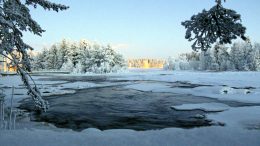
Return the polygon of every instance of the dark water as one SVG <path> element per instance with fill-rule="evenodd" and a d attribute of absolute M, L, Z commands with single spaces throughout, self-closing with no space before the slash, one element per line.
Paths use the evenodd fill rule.
<path fill-rule="evenodd" d="M 171 106 L 186 103 L 214 102 L 210 99 L 201 97 L 196 97 L 196 101 L 192 99 L 195 98 L 189 95 L 182 95 L 166 93 L 161 93 L 143 92 L 134 90 L 124 89 L 116 87 L 108 87 L 104 88 L 99 88 L 83 90 L 78 91 L 78 93 L 73 95 L 54 96 L 46 98 L 51 104 L 49 110 L 45 113 L 35 114 L 35 120 L 49 122 L 54 124 L 58 127 L 69 128 L 76 130 L 81 130 L 92 127 L 102 129 L 100 130 L 111 129 L 129 129 L 140 130 L 159 129 L 169 127 L 179 127 L 190 128 L 200 126 L 207 126 L 211 125 L 209 120 L 203 118 L 199 119 L 194 117 L 198 114 L 205 114 L 205 111 L 176 111 L 170 108 Z M 32 103 L 25 101 L 21 106 L 22 109 L 33 109 Z"/>
<path fill-rule="evenodd" d="M 79 90 L 74 94 L 46 97 L 50 104 L 50 109 L 45 113 L 33 113 L 33 121 L 43 121 L 52 123 L 58 127 L 65 128 L 69 128 L 78 131 L 88 128 L 97 128 L 102 130 L 111 129 L 125 129 L 144 130 L 159 129 L 171 127 L 192 128 L 200 126 L 210 126 L 214 123 L 211 120 L 206 118 L 206 116 L 198 118 L 198 115 L 204 115 L 209 114 L 204 111 L 199 110 L 183 111 L 177 111 L 171 108 L 171 106 L 184 104 L 214 102 L 221 102 L 217 100 L 205 97 L 195 97 L 192 95 L 168 93 L 162 93 L 144 92 L 130 89 L 126 89 L 121 86 L 111 86 L 109 87 L 95 88 Z M 32 111 L 34 107 L 31 100 L 24 100 L 21 105 L 20 108 Z M 176 82 L 173 87 L 177 86 L 185 88 L 193 88 L 194 85 L 190 85 L 178 82 Z M 223 103 L 233 106 L 243 106 L 242 103 L 220 101 Z M 79 77 L 78 80 L 85 77 Z M 72 79 L 68 79 L 67 80 L 72 81 Z M 103 79 L 98 79 L 103 81 Z"/>

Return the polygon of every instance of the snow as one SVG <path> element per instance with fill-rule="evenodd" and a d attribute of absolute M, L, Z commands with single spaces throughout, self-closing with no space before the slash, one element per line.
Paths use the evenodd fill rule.
<path fill-rule="evenodd" d="M 126 86 L 125 87 L 125 88 L 129 88 L 141 91 L 152 91 L 156 90 L 161 89 L 169 88 L 169 85 L 165 85 L 161 83 L 137 83 L 139 84 L 134 84 Z"/>
<path fill-rule="evenodd" d="M 234 94 L 234 89 L 230 87 L 223 87 L 220 91 L 221 94 Z"/>
<path fill-rule="evenodd" d="M 135 80 L 148 81 L 150 82 L 136 82 L 133 84 L 124 87 L 143 91 L 162 92 L 184 93 L 191 94 L 197 96 L 204 96 L 218 99 L 231 100 L 254 103 L 260 103 L 260 72 L 219 72 L 215 73 L 211 72 L 201 72 L 179 71 L 165 71 L 156 69 L 150 70 L 142 70 L 133 69 L 128 72 L 122 73 L 109 74 L 104 76 L 109 76 L 119 80 L 123 79 L 124 80 L 137 81 Z M 73 93 L 75 92 L 71 90 L 90 88 L 97 86 L 105 86 L 93 83 L 87 82 L 79 82 L 69 83 L 65 81 L 45 81 L 39 80 L 42 76 L 33 77 L 36 81 L 44 95 Z M 0 77 L 0 87 L 9 88 L 13 86 L 16 88 L 15 91 L 17 93 L 25 93 L 19 76 L 9 76 L 5 77 Z M 194 88 L 171 88 L 171 84 L 177 81 L 186 82 L 188 83 L 206 85 L 212 85 L 210 86 L 202 86 Z M 5 91 L 7 95 L 11 95 L 11 89 L 6 89 Z M 64 74 L 64 76 L 74 76 L 70 75 Z M 87 76 L 86 74 L 81 76 Z M 49 91 L 46 94 L 45 91 Z"/>
<path fill-rule="evenodd" d="M 153 71 L 147 72 L 142 71 L 128 75 L 130 76 L 123 75 L 117 78 L 118 80 L 122 79 L 126 79 L 134 81 L 138 80 L 149 81 L 154 81 L 151 83 L 137 83 L 126 87 L 126 88 L 135 89 L 143 91 L 164 92 L 180 93 L 190 94 L 197 96 L 204 96 L 213 98 L 221 100 L 231 100 L 250 103 L 260 103 L 260 72 L 216 72 L 218 73 L 212 72 L 201 72 L 179 71 L 165 71 L 159 70 L 155 71 L 151 70 Z M 193 84 L 206 85 L 208 86 L 201 86 L 193 88 L 171 88 L 170 84 L 178 81 L 179 82 L 184 82 Z M 163 82 L 165 83 L 155 83 L 156 82 Z M 250 87 L 252 89 L 246 89 Z M 227 93 L 223 92 L 227 90 Z"/>
<path fill-rule="evenodd" d="M 97 84 L 88 82 L 74 82 L 72 83 L 66 83 L 59 86 L 58 87 L 58 88 L 63 89 L 68 89 L 66 88 L 73 89 L 83 89 L 97 86 Z"/>
<path fill-rule="evenodd" d="M 14 76 L 4 76 L 0 78 L 0 88 L 1 88 L 5 87 L 10 88 L 14 86 L 16 88 L 20 88 L 24 85 L 23 84 L 21 80 L 21 77 L 16 75 Z M 34 76 L 33 75 L 33 79 L 34 79 L 36 84 L 39 85 L 48 85 L 55 84 L 66 83 L 66 81 L 50 81 L 38 80 L 41 79 L 46 78 L 48 77 Z"/>
<path fill-rule="evenodd" d="M 69 130 L 46 129 L 48 130 L 40 129 L 22 129 L 7 131 L 0 131 L 0 141 L 5 144 L 5 146 L 21 145 L 32 146 L 36 145 L 43 146 L 68 146 L 89 145 L 102 146 L 106 145 L 117 146 L 131 146 L 135 145 L 150 146 L 159 146 L 163 145 L 184 146 L 190 145 L 195 146 L 231 146 L 229 145 L 243 146 L 247 145 L 254 146 L 259 146 L 260 142 L 260 134 L 259 130 L 247 130 L 246 128 L 255 127 L 260 124 L 260 107 L 242 107 L 240 108 L 231 108 L 227 111 L 208 115 L 208 118 L 217 121 L 225 122 L 226 126 L 222 127 L 217 127 L 213 126 L 211 127 L 195 128 L 191 129 L 169 128 L 160 130 L 138 131 L 124 129 L 100 131 L 100 130 L 92 128 L 87 129 L 81 132 L 76 132 Z"/>
<path fill-rule="evenodd" d="M 111 146 L 131 146 L 135 145 L 150 146 L 159 146 L 163 145 L 176 146 L 229 146 L 233 145 L 238 146 L 260 146 L 260 106 L 233 107 L 220 103 L 212 103 L 187 104 L 179 105 L 171 107 L 180 110 L 187 110 L 200 109 L 206 111 L 223 111 L 221 112 L 206 114 L 206 118 L 216 122 L 224 123 L 226 126 L 214 126 L 189 129 L 175 128 L 169 128 L 158 130 L 138 131 L 123 129 L 114 129 L 103 131 L 93 128 L 86 129 L 80 132 L 76 132 L 68 129 L 61 129 L 54 126 L 46 126 L 49 128 L 42 128 L 42 126 L 22 127 L 15 130 L 0 130 L 0 145 L 8 146 L 19 145 L 33 146 L 37 145 L 42 146 L 68 146 L 89 145 L 102 146 L 106 145 Z M 134 70 L 125 73 L 107 74 L 101 76 L 107 76 L 114 79 L 121 80 L 131 80 L 126 83 L 109 83 L 97 84 L 89 82 L 41 81 L 39 77 L 34 77 L 39 85 L 44 95 L 62 94 L 73 93 L 77 90 L 80 89 L 121 84 L 126 88 L 142 91 L 159 92 L 168 92 L 180 94 L 191 94 L 197 96 L 209 97 L 221 100 L 225 100 L 238 101 L 244 103 L 260 103 L 260 72 L 193 72 L 183 71 L 175 72 L 159 70 Z M 7 96 L 7 100 L 10 99 L 11 87 L 15 85 L 15 101 L 18 101 L 29 96 L 24 95 L 24 90 L 19 77 L 16 76 L 0 77 L 0 88 L 3 87 Z M 176 81 L 211 86 L 201 86 L 190 88 L 172 87 Z M 72 75 L 64 75 L 65 76 L 74 76 Z"/>
<path fill-rule="evenodd" d="M 228 129 L 226 128 L 212 127 L 210 128 L 205 128 L 183 129 L 172 128 L 160 130 L 142 131 L 141 132 L 129 130 L 114 130 L 100 131 L 96 129 L 87 129 L 79 133 L 71 131 L 61 132 L 46 130 L 40 130 L 36 129 L 32 130 L 26 130 L 6 131 L 0 132 L 0 141 L 5 144 L 5 146 L 21 145 L 32 146 L 38 145 L 41 146 L 76 146 L 80 145 L 93 146 L 102 146 L 106 145 L 115 146 L 133 146 L 137 145 L 144 146 L 199 146 L 229 146 L 233 145 L 238 146 L 243 146 L 247 145 L 254 146 L 259 146 L 260 140 L 260 132 L 255 130 L 247 131 L 235 128 Z"/>
<path fill-rule="evenodd" d="M 228 110 L 224 112 L 221 112 L 216 114 L 212 114 L 208 115 L 208 118 L 213 120 L 218 121 L 224 122 L 227 126 L 228 128 L 233 127 L 233 128 L 248 129 L 256 129 L 260 134 L 260 108 L 259 106 L 256 106 L 252 107 L 243 107 L 231 108 Z M 260 144 L 259 142 L 258 144 Z"/>
<path fill-rule="evenodd" d="M 153 83 L 149 84 L 143 83 L 139 83 L 141 84 L 135 84 L 127 86 L 124 87 L 127 88 L 143 91 L 160 92 L 168 92 L 182 94 L 190 94 L 196 96 L 203 96 L 217 99 L 222 100 L 229 100 L 241 102 L 252 103 L 260 103 L 260 89 L 250 89 L 252 90 L 245 89 L 236 89 L 219 86 L 205 86 L 193 88 L 192 89 L 186 88 L 173 88 L 168 85 L 170 84 L 161 84 Z M 229 89 L 227 93 L 223 93 L 224 89 L 225 90 Z M 249 91 L 251 92 L 249 93 L 245 93 Z"/>
<path fill-rule="evenodd" d="M 51 81 L 41 80 L 48 77 L 38 76 L 33 76 L 33 78 L 35 82 L 38 86 L 41 92 L 42 96 L 61 95 L 68 94 L 72 94 L 76 92 L 75 90 L 81 89 L 92 88 L 90 87 L 101 86 L 96 84 L 88 82 L 76 82 L 58 81 Z M 4 93 L 6 96 L 5 98 L 7 106 L 11 105 L 10 104 L 12 91 L 12 87 L 14 87 L 14 105 L 17 106 L 19 101 L 29 97 L 26 93 L 27 93 L 27 91 L 24 87 L 22 82 L 19 76 L 8 76 L 4 77 L 0 77 L 0 88 L 4 88 Z"/>
<path fill-rule="evenodd" d="M 149 80 L 158 81 L 173 82 L 180 81 L 192 83 L 196 84 L 211 85 L 218 85 L 222 86 L 224 85 L 232 87 L 260 87 L 260 83 L 259 81 L 260 77 L 260 73 L 258 72 L 204 72 L 182 71 L 170 71 L 156 70 L 142 71 L 142 70 L 139 72 L 133 71 L 128 74 L 122 74 L 122 76 L 118 78 L 125 78 L 125 76 L 128 76 L 127 79 L 132 80 Z M 164 75 L 159 75 L 162 74 Z"/>
<path fill-rule="evenodd" d="M 177 110 L 190 110 L 199 109 L 204 111 L 213 112 L 224 111 L 229 109 L 230 107 L 224 104 L 218 103 L 201 103 L 197 104 L 185 104 L 177 106 L 173 106 L 171 107 Z"/>

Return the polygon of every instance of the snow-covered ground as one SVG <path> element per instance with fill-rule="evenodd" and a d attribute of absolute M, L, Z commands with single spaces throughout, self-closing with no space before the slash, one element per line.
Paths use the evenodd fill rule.
<path fill-rule="evenodd" d="M 77 82 L 59 81 L 43 80 L 46 78 L 51 78 L 47 76 L 32 76 L 37 86 L 40 90 L 42 95 L 44 96 L 59 95 L 67 94 L 71 94 L 77 92 L 74 90 L 96 87 L 107 86 L 112 85 L 114 84 L 108 83 L 102 84 L 98 84 L 91 82 L 83 82 L 79 81 Z M 18 76 L 9 76 L 1 77 L 0 75 L 0 88 L 4 89 L 4 93 L 6 96 L 5 98 L 7 106 L 11 105 L 10 104 L 11 97 L 12 93 L 12 87 L 14 87 L 14 103 L 16 106 L 20 100 L 30 97 L 26 94 L 28 92 L 27 91 L 24 87 L 20 77 Z M 66 76 L 66 74 L 62 74 L 61 76 Z"/>
<path fill-rule="evenodd" d="M 177 110 L 192 110 L 197 109 L 205 111 L 212 112 L 224 111 L 230 109 L 230 107 L 224 104 L 218 103 L 202 103 L 198 104 L 185 104 L 177 106 L 173 106 L 170 108 L 173 108 Z"/>
<path fill-rule="evenodd" d="M 131 146 L 135 145 L 146 146 L 227 146 L 260 146 L 260 106 L 231 107 L 227 105 L 218 103 L 201 103 L 199 104 L 186 104 L 171 107 L 180 110 L 188 110 L 199 109 L 207 111 L 221 111 L 223 112 L 213 113 L 205 116 L 213 121 L 222 123 L 226 126 L 215 126 L 189 129 L 175 128 L 168 128 L 159 130 L 137 131 L 122 129 L 101 131 L 97 129 L 90 128 L 80 132 L 76 132 L 71 130 L 55 128 L 50 128 L 46 129 L 35 126 L 30 128 L 26 127 L 15 130 L 0 130 L 0 145 L 7 146 L 11 146 L 15 145 L 20 146 L 75 146 L 81 145 L 94 146 L 102 146 L 106 145 L 117 146 Z M 224 100 L 236 101 L 244 103 L 260 103 L 260 72 L 177 72 L 157 70 L 130 70 L 129 72 L 117 74 L 113 74 L 105 75 L 117 80 L 129 80 L 133 82 L 124 86 L 124 88 L 140 90 L 141 91 L 182 93 Z M 61 94 L 73 93 L 78 89 L 90 88 L 104 85 L 99 83 L 85 82 L 47 81 L 38 80 L 42 77 L 34 77 L 37 83 L 41 89 L 44 95 Z M 22 88 L 20 79 L 16 76 L 11 76 L 7 77 L 0 77 L 0 88 L 3 87 L 7 96 L 7 100 L 10 99 L 11 87 L 15 85 L 15 96 L 16 102 L 26 97 L 24 88 Z M 177 81 L 180 82 L 201 85 L 190 88 L 172 88 Z M 63 75 L 67 77 L 72 75 Z M 146 82 L 137 82 L 139 81 L 148 81 Z M 107 86 L 112 85 L 108 83 Z"/>
<path fill-rule="evenodd" d="M 260 103 L 260 72 L 192 72 L 188 71 L 184 72 L 178 72 L 162 71 L 158 70 L 153 72 L 142 72 L 138 74 L 137 73 L 131 76 L 122 76 L 117 79 L 127 78 L 129 80 L 145 80 L 154 81 L 167 82 L 162 84 L 154 83 L 143 83 L 132 85 L 127 86 L 127 88 L 138 89 L 138 90 L 158 92 L 164 92 L 185 93 L 190 94 L 198 96 L 204 96 L 218 99 L 231 100 L 256 103 L 255 102 Z M 185 82 L 193 84 L 207 85 L 205 86 L 200 86 L 196 88 L 174 88 L 174 91 L 171 87 L 171 83 L 177 81 L 181 82 Z"/>

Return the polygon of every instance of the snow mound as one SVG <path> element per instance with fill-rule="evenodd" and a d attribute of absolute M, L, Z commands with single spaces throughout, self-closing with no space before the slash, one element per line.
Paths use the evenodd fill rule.
<path fill-rule="evenodd" d="M 121 130 L 115 130 L 101 131 L 93 129 L 88 129 L 81 132 L 68 131 L 60 132 L 52 130 L 42 130 L 36 129 L 28 130 L 30 129 L 18 130 L 0 131 L 0 141 L 3 146 L 47 146 L 114 146 L 247 146 L 259 146 L 260 140 L 260 132 L 252 130 L 247 131 L 236 128 L 234 128 L 204 127 L 206 128 L 183 129 L 173 128 L 160 130 L 144 131 Z"/>

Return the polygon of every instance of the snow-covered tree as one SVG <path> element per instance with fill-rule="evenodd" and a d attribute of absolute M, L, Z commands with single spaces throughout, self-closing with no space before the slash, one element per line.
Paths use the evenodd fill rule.
<path fill-rule="evenodd" d="M 83 73 L 84 72 L 86 72 L 86 70 L 88 67 L 86 63 L 86 59 L 89 58 L 90 58 L 90 53 L 92 48 L 91 44 L 92 45 L 90 41 L 82 39 L 82 41 L 81 39 L 78 45 L 79 49 L 79 59 L 80 57 L 79 61 L 81 64 Z"/>
<path fill-rule="evenodd" d="M 59 53 L 58 49 L 56 45 L 52 45 L 49 51 L 48 50 L 48 54 L 46 58 L 47 60 L 47 69 L 51 70 L 55 70 L 59 69 Z"/>
<path fill-rule="evenodd" d="M 65 62 L 64 62 L 60 70 L 65 71 L 72 72 L 74 68 L 74 66 L 73 62 L 69 59 Z"/>
<path fill-rule="evenodd" d="M 3 55 L 11 60 L 13 65 L 17 66 L 18 70 L 17 71 L 21 76 L 22 80 L 27 88 L 28 90 L 28 94 L 31 95 L 35 104 L 38 109 L 46 110 L 48 106 L 47 101 L 43 100 L 39 91 L 35 84 L 33 87 L 29 82 L 30 76 L 25 71 L 31 71 L 31 67 L 28 54 L 27 55 L 27 50 L 33 49 L 22 40 L 23 32 L 28 31 L 32 33 L 40 36 L 44 31 L 36 21 L 31 18 L 29 6 L 33 6 L 35 9 L 38 5 L 42 7 L 46 10 L 52 10 L 56 11 L 63 10 L 67 9 L 69 7 L 62 5 L 53 3 L 46 0 L 22 0 L 24 1 L 16 0 L 0 0 L 0 42 L 1 40 L 0 47 L 0 54 Z M 13 52 L 15 50 L 21 54 L 21 58 L 18 60 Z"/>
<path fill-rule="evenodd" d="M 245 42 L 241 43 L 234 43 L 231 47 L 231 48 L 225 46 L 218 43 L 212 48 L 211 48 L 206 51 L 201 51 L 200 53 L 196 52 L 194 52 L 182 54 L 176 59 L 175 60 L 171 59 L 170 61 L 166 61 L 166 65 L 167 64 L 171 61 L 174 66 L 174 70 L 200 70 L 223 71 L 229 71 L 227 70 L 236 71 L 259 71 L 260 69 L 260 45 L 256 43 L 255 45 L 251 45 L 251 43 Z"/>
<path fill-rule="evenodd" d="M 254 46 L 254 58 L 255 66 L 257 71 L 260 71 L 260 44 L 258 43 L 257 42 Z"/>
<path fill-rule="evenodd" d="M 211 50 L 210 49 L 206 51 L 202 51 L 200 55 L 200 70 L 210 70 L 214 67 L 212 65 L 213 59 L 211 54 Z"/>
<path fill-rule="evenodd" d="M 43 57 L 42 53 L 37 54 L 39 55 L 34 56 L 31 62 L 32 66 L 32 70 L 43 70 L 45 67 L 46 66 L 42 63 L 44 63 L 43 58 Z"/>
<path fill-rule="evenodd" d="M 72 70 L 73 73 L 79 74 L 83 73 L 83 67 L 81 62 L 78 62 L 74 68 Z"/>
<path fill-rule="evenodd" d="M 251 44 L 249 43 L 234 43 L 232 47 L 231 46 L 230 56 L 236 70 L 243 71 L 252 70 L 256 70 L 256 68 L 254 62 L 254 52 Z"/>
<path fill-rule="evenodd" d="M 167 57 L 169 58 L 165 61 L 163 69 L 164 68 L 166 70 L 174 70 L 174 61 L 172 57 Z M 179 69 L 178 68 L 178 70 L 179 70 Z"/>
<path fill-rule="evenodd" d="M 87 72 L 100 73 L 104 73 L 115 72 L 119 71 L 123 69 L 127 66 L 125 61 L 122 55 L 118 54 L 110 45 L 104 46 L 86 40 L 82 40 L 79 42 L 69 43 L 65 40 L 61 40 L 63 42 L 57 45 L 53 45 L 50 49 L 46 50 L 45 49 L 47 56 L 42 64 L 46 64 L 44 68 L 46 69 L 57 70 L 68 71 L 72 73 L 83 73 Z M 38 70 L 42 68 L 36 69 L 41 66 L 35 64 L 34 69 Z M 36 56 L 36 60 L 42 56 L 43 52 L 38 54 L 41 56 Z M 63 52 L 66 50 L 67 54 Z M 70 43 L 72 45 L 66 45 Z M 42 61 L 37 61 L 40 62 Z"/>
<path fill-rule="evenodd" d="M 127 66 L 126 61 L 123 56 L 123 55 L 117 53 L 115 54 L 114 55 L 114 66 L 121 68 L 122 68 Z"/>
<path fill-rule="evenodd" d="M 69 55 L 68 55 L 72 62 L 75 67 L 78 62 L 79 62 L 79 58 L 80 54 L 79 55 L 79 50 L 76 43 L 75 43 L 71 44 L 71 45 L 69 49 Z"/>
<path fill-rule="evenodd" d="M 170 57 L 165 61 L 164 65 L 164 69 L 167 70 L 199 70 L 200 64 L 201 63 L 199 61 L 200 57 L 199 53 L 195 52 L 191 52 L 193 53 L 188 53 L 180 54 L 179 57 L 178 57 L 174 59 L 175 58 Z"/>
<path fill-rule="evenodd" d="M 236 37 L 240 37 L 244 40 L 248 40 L 245 36 L 246 29 L 241 23 L 241 16 L 236 11 L 229 9 L 224 8 L 222 5 L 222 0 L 216 0 L 216 5 L 209 10 L 208 11 L 204 9 L 202 12 L 192 16 L 191 19 L 181 23 L 187 29 L 185 38 L 189 41 L 194 41 L 192 47 L 193 50 L 200 50 L 205 51 L 210 48 L 212 44 L 216 43 L 217 41 L 221 44 L 231 44 L 232 40 L 238 38 Z"/>
<path fill-rule="evenodd" d="M 68 61 L 69 49 L 70 44 L 69 43 L 66 39 L 63 39 L 59 45 L 58 46 L 59 49 L 58 54 L 58 63 L 60 69 L 64 63 Z"/>
<path fill-rule="evenodd" d="M 225 47 L 225 46 L 218 43 L 214 46 L 213 51 L 213 58 L 212 56 L 213 60 L 212 69 L 218 71 L 223 71 L 230 70 L 232 67 L 231 60 L 230 62 L 230 57 L 228 51 L 228 47 Z"/>

